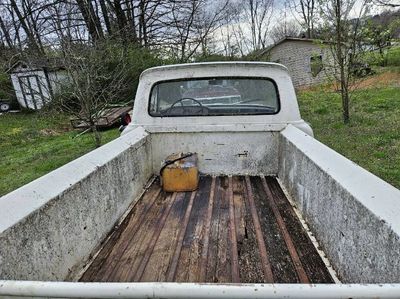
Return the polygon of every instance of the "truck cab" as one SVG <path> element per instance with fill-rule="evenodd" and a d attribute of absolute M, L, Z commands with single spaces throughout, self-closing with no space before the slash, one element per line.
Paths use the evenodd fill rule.
<path fill-rule="evenodd" d="M 135 108 L 133 114 L 133 121 L 126 132 L 138 126 L 144 127 L 150 131 L 158 131 L 162 126 L 164 131 L 171 130 L 179 131 L 185 127 L 196 128 L 213 128 L 217 130 L 224 128 L 229 128 L 238 130 L 246 126 L 260 130 L 264 129 L 280 131 L 290 123 L 312 136 L 312 129 L 305 121 L 301 119 L 295 92 L 290 76 L 284 66 L 272 63 L 250 62 L 220 62 L 218 63 L 202 63 L 165 66 L 148 69 L 142 73 L 135 100 Z"/>

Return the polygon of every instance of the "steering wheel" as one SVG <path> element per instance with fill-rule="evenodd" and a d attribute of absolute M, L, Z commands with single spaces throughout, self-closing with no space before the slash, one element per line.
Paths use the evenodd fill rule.
<path fill-rule="evenodd" d="M 184 97 L 176 101 L 168 108 L 163 116 L 168 116 L 170 112 L 176 105 L 180 103 L 182 110 L 182 114 L 185 115 L 190 114 L 185 111 L 190 111 L 186 108 L 191 107 L 191 108 L 194 106 L 186 106 L 182 103 L 186 100 L 190 100 L 194 102 L 199 105 L 199 109 L 198 111 L 194 111 L 195 114 L 200 113 L 204 115 L 204 111 L 206 110 L 208 114 L 209 108 L 201 104 L 201 102 L 193 98 L 188 97 Z"/>

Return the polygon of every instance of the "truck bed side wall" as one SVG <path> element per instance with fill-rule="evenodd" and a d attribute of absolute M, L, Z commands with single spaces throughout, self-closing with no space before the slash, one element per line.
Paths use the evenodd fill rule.
<path fill-rule="evenodd" d="M 151 174 L 151 148 L 148 134 L 140 127 L 128 134 L 113 141 L 5 196 L 0 199 L 0 279 L 37 280 L 59 280 L 70 279 L 82 264 L 105 237 L 135 198 L 139 196 Z"/>
<path fill-rule="evenodd" d="M 281 154 L 279 178 L 295 202 L 313 231 L 343 282 L 360 283 L 387 283 L 398 282 L 400 275 L 400 191 L 292 126 L 288 126 L 282 133 L 280 142 Z"/>

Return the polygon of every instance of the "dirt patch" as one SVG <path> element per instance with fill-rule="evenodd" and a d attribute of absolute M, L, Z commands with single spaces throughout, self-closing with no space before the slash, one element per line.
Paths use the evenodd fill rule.
<path fill-rule="evenodd" d="M 358 80 L 351 86 L 351 90 L 364 89 L 393 86 L 394 87 L 400 87 L 400 72 L 386 72 L 379 74 L 375 75 L 366 77 Z M 306 86 L 296 89 L 301 92 L 326 91 L 336 91 L 336 92 L 340 90 L 340 86 L 335 83 L 330 83 L 330 84 L 311 86 Z"/>
<path fill-rule="evenodd" d="M 47 128 L 43 129 L 40 130 L 40 134 L 43 136 L 57 136 L 70 131 L 72 130 L 72 128 L 67 126 L 63 126 L 56 129 L 51 129 Z"/>
<path fill-rule="evenodd" d="M 54 130 L 50 129 L 42 129 L 41 131 L 40 129 L 40 134 L 44 136 L 55 136 L 60 135 L 60 133 Z"/>
<path fill-rule="evenodd" d="M 400 73 L 394 72 L 386 72 L 373 76 L 364 78 L 355 83 L 354 86 L 357 89 L 364 89 L 389 86 L 399 87 L 400 85 Z"/>

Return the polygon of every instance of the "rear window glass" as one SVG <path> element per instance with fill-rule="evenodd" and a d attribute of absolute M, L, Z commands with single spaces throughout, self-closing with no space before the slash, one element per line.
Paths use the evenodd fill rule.
<path fill-rule="evenodd" d="M 208 78 L 159 82 L 153 86 L 150 97 L 150 101 L 149 112 L 151 116 L 165 117 L 184 116 L 205 116 L 228 115 L 245 115 L 276 114 L 279 110 L 279 99 L 276 85 L 272 80 L 264 78 Z"/>

